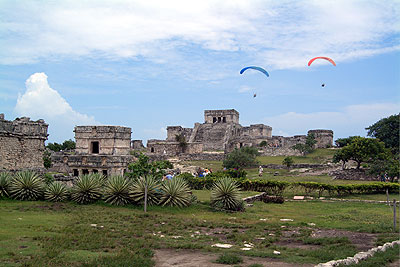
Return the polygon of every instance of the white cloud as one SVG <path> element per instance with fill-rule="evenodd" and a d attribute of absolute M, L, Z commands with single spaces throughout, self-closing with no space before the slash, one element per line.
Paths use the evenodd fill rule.
<path fill-rule="evenodd" d="M 94 117 L 82 114 L 74 110 L 60 94 L 49 86 L 47 79 L 47 75 L 44 73 L 35 73 L 26 80 L 26 90 L 23 95 L 19 95 L 14 110 L 19 116 L 27 116 L 36 119 L 44 119 L 49 125 L 49 140 L 63 141 L 65 139 L 73 137 L 73 129 L 75 125 L 94 125 L 99 123 L 95 121 Z"/>
<path fill-rule="evenodd" d="M 396 103 L 374 103 L 376 104 L 354 105 L 350 105 L 338 111 L 325 112 L 305 113 L 290 112 L 275 116 L 265 118 L 264 123 L 273 127 L 273 135 L 285 135 L 285 136 L 301 134 L 306 134 L 309 129 L 330 129 L 334 131 L 334 138 L 346 137 L 356 135 L 365 136 L 367 132 L 365 129 L 377 121 L 388 116 L 399 113 L 400 109 L 400 104 Z"/>
<path fill-rule="evenodd" d="M 50 58 L 69 57 L 102 57 L 114 59 L 146 59 L 157 63 L 192 62 L 193 54 L 186 52 L 193 47 L 200 47 L 207 51 L 240 52 L 250 60 L 269 66 L 269 69 L 303 67 L 310 57 L 323 55 L 332 57 L 339 62 L 400 49 L 397 37 L 400 27 L 400 5 L 395 1 L 385 0 L 366 1 L 356 0 L 305 1 L 186 1 L 179 0 L 163 1 L 95 1 L 71 1 L 56 2 L 28 1 L 12 1 L 1 4 L 0 12 L 2 43 L 0 54 L 0 61 L 4 64 L 21 64 Z"/>
<path fill-rule="evenodd" d="M 239 93 L 243 93 L 248 92 L 253 90 L 251 87 L 247 86 L 241 86 L 238 91 Z"/>

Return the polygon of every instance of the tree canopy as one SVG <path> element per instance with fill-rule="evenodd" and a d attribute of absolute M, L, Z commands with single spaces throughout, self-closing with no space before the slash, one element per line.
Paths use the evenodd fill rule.
<path fill-rule="evenodd" d="M 153 176 L 157 178 L 161 178 L 165 173 L 165 169 L 172 169 L 173 167 L 172 163 L 167 160 L 150 162 L 150 158 L 147 156 L 141 153 L 142 154 L 136 155 L 138 160 L 134 162 L 130 164 L 129 163 L 128 169 L 131 171 L 125 174 L 131 178 L 137 179 L 140 177 Z"/>
<path fill-rule="evenodd" d="M 398 114 L 389 116 L 380 120 L 367 128 L 368 132 L 367 134 L 368 136 L 377 138 L 385 144 L 385 147 L 391 149 L 394 154 L 399 152 L 399 127 L 400 113 Z"/>
<path fill-rule="evenodd" d="M 255 158 L 259 155 L 257 148 L 251 147 L 243 147 L 239 149 L 237 149 L 237 148 L 227 155 L 226 159 L 223 162 L 223 167 L 230 169 L 231 168 L 241 169 L 242 168 L 255 166 L 259 163 L 258 162 Z"/>
<path fill-rule="evenodd" d="M 70 139 L 68 140 L 66 140 L 61 144 L 54 142 L 56 143 L 47 143 L 49 144 L 45 147 L 48 148 L 50 150 L 57 152 L 61 151 L 62 150 L 71 150 L 76 148 L 76 142 Z"/>
<path fill-rule="evenodd" d="M 293 146 L 292 149 L 294 150 L 298 150 L 303 156 L 314 151 L 314 146 L 317 142 L 313 133 L 307 135 L 306 142 L 303 144 L 299 143 Z"/>

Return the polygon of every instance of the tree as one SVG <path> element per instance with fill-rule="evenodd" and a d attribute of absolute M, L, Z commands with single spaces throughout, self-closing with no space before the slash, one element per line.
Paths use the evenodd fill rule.
<path fill-rule="evenodd" d="M 351 137 L 344 138 L 340 138 L 335 141 L 336 146 L 339 147 L 344 147 L 348 145 L 357 138 L 361 136 L 349 136 Z"/>
<path fill-rule="evenodd" d="M 165 173 L 165 169 L 172 169 L 173 167 L 172 163 L 167 160 L 150 162 L 150 158 L 147 156 L 141 153 L 142 154 L 137 154 L 135 155 L 138 159 L 134 162 L 128 165 L 128 169 L 131 171 L 126 173 L 127 176 L 133 179 L 138 179 L 139 177 L 143 177 L 151 175 L 161 179 Z"/>
<path fill-rule="evenodd" d="M 369 173 L 374 175 L 378 175 L 381 176 L 386 174 L 392 183 L 393 182 L 395 177 L 399 177 L 400 167 L 400 162 L 392 156 L 387 156 L 389 157 L 385 159 L 381 159 L 383 158 L 373 160 L 371 164 L 370 163 L 370 168 Z"/>
<path fill-rule="evenodd" d="M 282 164 L 287 166 L 288 170 L 294 163 L 294 161 L 292 157 L 285 157 L 282 162 Z"/>
<path fill-rule="evenodd" d="M 399 154 L 399 128 L 400 112 L 399 114 L 390 116 L 382 119 L 367 128 L 368 132 L 367 134 L 368 136 L 377 138 L 385 144 L 385 147 L 391 149 L 393 154 Z"/>
<path fill-rule="evenodd" d="M 45 147 L 51 150 L 55 152 L 58 152 L 62 150 L 72 150 L 76 148 L 76 144 L 73 140 L 69 139 L 70 140 L 66 140 L 61 144 L 54 142 L 56 143 L 47 143 L 49 144 Z"/>
<path fill-rule="evenodd" d="M 239 149 L 237 149 L 237 148 L 227 155 L 226 159 L 223 162 L 223 167 L 228 168 L 233 168 L 240 169 L 242 168 L 255 166 L 259 163 L 256 159 L 256 158 L 259 154 L 257 149 L 253 147 L 243 147 Z"/>
<path fill-rule="evenodd" d="M 43 156 L 44 167 L 47 169 L 51 167 L 52 163 L 51 158 L 51 153 L 49 151 L 45 150 Z"/>
<path fill-rule="evenodd" d="M 292 147 L 293 150 L 298 150 L 302 155 L 303 156 L 314 151 L 314 146 L 317 142 L 313 133 L 309 134 L 308 134 L 306 138 L 306 142 L 303 144 L 299 143 L 293 146 Z"/>
<path fill-rule="evenodd" d="M 357 169 L 361 168 L 360 167 L 361 163 L 366 162 L 370 162 L 375 159 L 384 157 L 383 155 L 388 152 L 385 148 L 384 143 L 376 139 L 370 138 L 358 137 L 353 140 L 350 144 L 344 147 L 336 152 L 333 158 L 334 162 L 344 161 L 343 164 L 349 160 L 353 160 L 357 162 Z"/>

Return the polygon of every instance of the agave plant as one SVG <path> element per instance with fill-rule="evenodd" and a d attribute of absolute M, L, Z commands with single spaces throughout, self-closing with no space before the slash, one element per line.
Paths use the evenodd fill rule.
<path fill-rule="evenodd" d="M 125 177 L 121 176 L 113 176 L 105 183 L 104 194 L 103 199 L 104 197 L 105 202 L 109 203 L 113 205 L 123 205 L 128 204 L 131 200 L 130 196 L 129 195 L 129 189 L 131 184 Z"/>
<path fill-rule="evenodd" d="M 0 199 L 4 197 L 9 197 L 9 188 L 10 184 L 11 176 L 9 173 L 5 172 L 1 172 L 0 175 Z"/>
<path fill-rule="evenodd" d="M 161 198 L 159 204 L 163 206 L 175 206 L 182 207 L 189 206 L 192 201 L 192 193 L 186 181 L 182 178 L 175 178 L 171 180 L 166 180 L 162 185 L 162 193 Z"/>
<path fill-rule="evenodd" d="M 93 174 L 84 175 L 79 177 L 74 185 L 71 190 L 71 199 L 76 202 L 80 204 L 86 204 L 94 202 L 102 198 L 102 190 L 103 180 L 97 175 Z"/>
<path fill-rule="evenodd" d="M 37 174 L 31 171 L 22 171 L 24 172 L 19 172 L 15 174 L 14 178 L 11 180 L 9 188 L 10 196 L 15 199 L 20 200 L 37 200 L 43 198 L 44 188 L 44 183 L 41 177 Z"/>
<path fill-rule="evenodd" d="M 235 181 L 230 178 L 225 177 L 220 179 L 215 182 L 211 194 L 211 206 L 218 209 L 228 210 L 235 211 L 239 211 L 244 210 L 244 204 L 243 200 L 241 200 L 240 196 L 239 187 Z"/>
<path fill-rule="evenodd" d="M 44 193 L 45 199 L 54 202 L 61 202 L 67 200 L 69 193 L 69 191 L 65 184 L 64 184 L 60 182 L 53 182 L 47 185 Z"/>
<path fill-rule="evenodd" d="M 146 177 L 140 177 L 140 178 L 133 181 L 131 187 L 129 191 L 129 195 L 132 200 L 137 203 L 142 203 L 144 202 L 145 194 L 145 186 L 147 182 L 147 204 L 150 205 L 154 205 L 158 204 L 160 197 L 161 192 L 160 189 L 161 185 L 160 184 L 160 180 L 157 178 L 153 176 L 148 176 Z"/>

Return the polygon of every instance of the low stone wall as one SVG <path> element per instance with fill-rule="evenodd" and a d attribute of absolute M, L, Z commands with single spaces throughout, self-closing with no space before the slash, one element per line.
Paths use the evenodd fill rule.
<path fill-rule="evenodd" d="M 366 252 L 360 252 L 356 254 L 352 257 L 349 257 L 345 259 L 337 260 L 330 261 L 326 263 L 321 263 L 315 266 L 318 267 L 330 267 L 344 265 L 357 264 L 361 261 L 365 260 L 370 257 L 371 257 L 377 252 L 383 252 L 390 248 L 394 247 L 396 245 L 400 245 L 400 240 L 397 240 L 392 242 L 386 243 L 382 246 L 379 246 L 371 249 Z"/>
<path fill-rule="evenodd" d="M 294 150 L 290 147 L 265 147 L 259 150 L 259 151 L 261 155 L 266 156 L 301 156 L 301 153 L 296 150 Z"/>
<path fill-rule="evenodd" d="M 333 177 L 333 179 L 348 180 L 358 180 L 375 181 L 379 181 L 379 178 L 375 176 L 369 175 L 365 170 L 361 169 L 357 170 L 358 169 L 347 169 L 345 170 L 338 170 L 330 172 L 329 175 Z"/>
<path fill-rule="evenodd" d="M 200 153 L 198 154 L 181 154 L 176 156 L 179 160 L 186 161 L 221 161 L 225 159 L 225 154 L 221 153 Z M 167 160 L 171 157 L 170 156 L 164 155 L 160 155 L 148 153 L 146 155 L 153 161 Z"/>
<path fill-rule="evenodd" d="M 303 168 L 323 168 L 330 167 L 329 165 L 323 164 L 309 164 L 303 163 L 305 164 L 293 164 L 290 168 L 290 169 Z M 284 165 L 276 164 L 268 164 L 264 165 L 260 165 L 264 168 L 275 169 L 286 169 L 288 168 Z"/>

